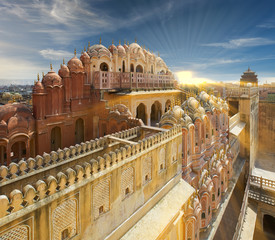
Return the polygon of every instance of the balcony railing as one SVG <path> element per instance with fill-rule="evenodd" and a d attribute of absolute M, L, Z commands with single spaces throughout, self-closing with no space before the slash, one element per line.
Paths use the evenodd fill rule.
<path fill-rule="evenodd" d="M 227 97 L 239 97 L 244 98 L 251 97 L 257 95 L 259 91 L 258 87 L 231 87 L 226 89 L 226 93 Z"/>
<path fill-rule="evenodd" d="M 172 75 L 158 75 L 154 74 L 136 73 L 130 73 L 110 72 L 96 71 L 93 75 L 93 85 L 94 89 L 151 89 L 158 89 L 156 88 L 165 89 L 169 89 L 174 88 L 174 79 Z"/>

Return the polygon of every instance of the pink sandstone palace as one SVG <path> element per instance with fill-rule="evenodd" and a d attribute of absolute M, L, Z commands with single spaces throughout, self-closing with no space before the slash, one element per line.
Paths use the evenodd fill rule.
<path fill-rule="evenodd" d="M 205 234 L 213 234 L 215 221 L 234 184 L 232 177 L 236 174 L 233 168 L 240 151 L 239 133 L 229 137 L 230 118 L 228 114 L 229 108 L 227 102 L 204 91 L 191 95 L 181 90 L 170 71 L 163 60 L 135 42 L 131 44 L 104 46 L 100 43 L 90 46 L 82 52 L 80 59 L 75 55 L 66 65 L 64 61 L 57 74 L 52 68 L 42 79 L 35 82 L 33 89 L 33 110 L 22 104 L 7 104 L 0 108 L 0 232 L 0 239 L 30 239 L 34 240 L 63 239 L 178 239 L 194 240 L 203 239 Z"/>

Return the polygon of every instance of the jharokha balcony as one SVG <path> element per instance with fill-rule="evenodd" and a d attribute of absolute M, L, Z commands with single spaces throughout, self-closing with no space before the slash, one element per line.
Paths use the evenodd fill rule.
<path fill-rule="evenodd" d="M 170 89 L 174 88 L 174 79 L 173 75 L 167 75 L 143 73 L 133 73 L 135 72 L 128 73 L 112 72 L 100 71 L 96 71 L 93 75 L 93 89 L 103 89 L 110 90 L 115 89 L 119 90 L 126 89 Z"/>

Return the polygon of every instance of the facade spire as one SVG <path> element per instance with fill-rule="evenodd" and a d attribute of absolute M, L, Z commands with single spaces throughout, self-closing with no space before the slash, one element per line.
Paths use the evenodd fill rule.
<path fill-rule="evenodd" d="M 37 81 L 39 81 L 40 80 L 39 73 L 37 75 Z"/>
<path fill-rule="evenodd" d="M 127 43 L 128 47 L 129 45 L 129 40 Z"/>
<path fill-rule="evenodd" d="M 44 72 L 42 72 L 42 77 L 44 77 Z"/>

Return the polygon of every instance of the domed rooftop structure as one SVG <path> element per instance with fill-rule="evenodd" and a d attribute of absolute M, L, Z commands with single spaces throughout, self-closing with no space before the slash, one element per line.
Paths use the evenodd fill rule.
<path fill-rule="evenodd" d="M 100 40 L 100 44 L 96 44 L 90 47 L 89 47 L 87 52 L 90 57 L 95 57 L 99 58 L 103 56 L 106 56 L 110 58 L 112 57 L 112 53 L 104 46 L 101 43 L 101 38 Z"/>
<path fill-rule="evenodd" d="M 112 45 L 109 46 L 108 49 L 113 55 L 115 51 L 115 54 L 117 52 L 117 48 L 114 44 L 112 40 Z"/>
<path fill-rule="evenodd" d="M 126 43 L 126 40 L 123 46 L 126 52 L 129 48 L 129 47 Z"/>
<path fill-rule="evenodd" d="M 44 92 L 44 88 L 43 84 L 39 81 L 37 81 L 34 86 L 33 89 L 33 93 L 43 93 Z"/>
<path fill-rule="evenodd" d="M 165 63 L 162 58 L 158 56 L 156 59 L 157 65 L 157 67 L 161 67 L 159 68 L 163 67 L 167 67 Z"/>
<path fill-rule="evenodd" d="M 32 114 L 31 110 L 24 104 L 16 103 L 12 103 L 14 104 L 7 104 L 1 107 L 0 110 L 0 120 L 1 122 L 0 127 L 1 135 L 4 136 L 8 134 L 12 131 L 20 128 L 20 132 L 23 132 L 34 131 L 35 121 Z"/>
<path fill-rule="evenodd" d="M 44 86 L 58 86 L 62 85 L 62 81 L 61 77 L 52 70 L 52 64 L 51 66 L 51 70 L 43 77 L 42 82 Z"/>
<path fill-rule="evenodd" d="M 118 54 L 121 58 L 122 57 L 126 56 L 126 51 L 124 47 L 119 43 L 118 47 L 117 45 Z"/>
<path fill-rule="evenodd" d="M 68 65 L 69 70 L 72 72 L 82 72 L 84 69 L 83 65 L 81 61 L 81 60 L 76 57 L 76 50 L 75 52 L 75 56 L 69 61 L 67 65 Z"/>
<path fill-rule="evenodd" d="M 80 59 L 82 62 L 83 63 L 85 64 L 90 62 L 90 56 L 88 55 L 86 51 L 84 51 L 81 56 Z"/>
<path fill-rule="evenodd" d="M 145 61 L 145 56 L 142 48 L 135 42 L 135 43 L 130 44 L 129 49 L 130 53 L 130 57 L 133 59 L 143 59 L 141 60 Z"/>
<path fill-rule="evenodd" d="M 58 76 L 59 74 L 62 78 L 66 77 L 69 77 L 70 75 L 70 71 L 68 67 L 64 64 L 64 61 L 63 63 L 60 67 L 59 71 L 58 72 Z"/>

